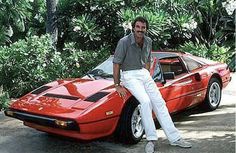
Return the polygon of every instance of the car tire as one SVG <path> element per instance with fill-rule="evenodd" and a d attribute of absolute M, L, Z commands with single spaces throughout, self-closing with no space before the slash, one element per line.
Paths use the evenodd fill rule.
<path fill-rule="evenodd" d="M 144 133 L 144 128 L 141 122 L 140 105 L 137 101 L 138 100 L 130 100 L 132 101 L 128 101 L 123 111 L 120 119 L 118 125 L 115 136 L 117 137 L 120 142 L 127 144 L 135 144 L 139 142 L 142 138 Z"/>
<path fill-rule="evenodd" d="M 208 85 L 207 90 L 206 96 L 204 101 L 203 106 L 207 111 L 212 111 L 218 108 L 219 105 L 221 100 L 222 90 L 221 84 L 219 80 L 220 79 L 215 78 L 211 78 Z"/>

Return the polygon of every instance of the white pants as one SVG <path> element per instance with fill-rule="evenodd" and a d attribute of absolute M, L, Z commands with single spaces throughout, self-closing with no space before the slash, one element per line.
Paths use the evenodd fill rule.
<path fill-rule="evenodd" d="M 156 140 L 158 139 L 154 122 L 152 116 L 152 110 L 153 110 L 159 122 L 165 133 L 165 134 L 170 142 L 173 142 L 177 140 L 181 137 L 179 132 L 175 127 L 167 109 L 166 104 L 155 83 L 151 76 L 150 77 L 149 71 L 143 68 L 144 69 L 137 70 L 123 71 L 121 74 L 121 80 L 123 84 L 140 103 L 141 105 L 141 111 L 142 123 L 144 127 L 147 140 Z"/>

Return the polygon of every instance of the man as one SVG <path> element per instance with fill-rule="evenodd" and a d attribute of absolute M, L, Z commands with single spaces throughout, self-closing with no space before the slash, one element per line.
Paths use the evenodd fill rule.
<path fill-rule="evenodd" d="M 113 72 L 115 87 L 119 95 L 123 98 L 126 96 L 126 91 L 124 87 L 128 89 L 135 98 L 140 102 L 141 106 L 140 110 L 142 119 L 142 123 L 144 127 L 147 141 L 145 148 L 146 153 L 154 153 L 154 142 L 159 138 L 157 138 L 155 125 L 152 116 L 152 109 L 156 115 L 158 120 L 162 127 L 171 145 L 178 146 L 186 148 L 190 148 L 191 144 L 183 140 L 180 135 L 178 130 L 175 127 L 167 109 L 165 102 L 149 72 L 151 58 L 152 40 L 148 37 L 145 34 L 148 29 L 148 22 L 145 18 L 141 17 L 137 17 L 132 24 L 132 33 L 124 37 L 119 41 L 115 51 L 113 62 Z M 120 80 L 122 80 L 122 85 L 120 84 Z M 121 75 L 120 70 L 122 70 Z"/>

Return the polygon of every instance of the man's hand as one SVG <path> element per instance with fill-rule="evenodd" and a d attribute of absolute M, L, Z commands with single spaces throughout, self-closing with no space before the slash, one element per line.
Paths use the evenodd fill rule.
<path fill-rule="evenodd" d="M 151 63 L 149 62 L 145 64 L 145 68 L 150 72 L 150 69 Z"/>
<path fill-rule="evenodd" d="M 125 88 L 120 85 L 118 86 L 115 87 L 115 88 L 121 98 L 122 96 L 123 100 L 126 96 L 126 92 Z"/>

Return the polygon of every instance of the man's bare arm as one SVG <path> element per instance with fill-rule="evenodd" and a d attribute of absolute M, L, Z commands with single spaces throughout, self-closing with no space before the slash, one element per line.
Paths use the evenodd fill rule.
<path fill-rule="evenodd" d="M 122 96 L 120 97 L 125 98 L 126 94 L 126 90 L 120 85 L 120 65 L 115 63 L 113 63 L 113 75 L 115 87 L 117 92 L 118 92 L 119 96 Z"/>
<path fill-rule="evenodd" d="M 113 63 L 113 72 L 114 84 L 120 84 L 120 64 Z"/>

